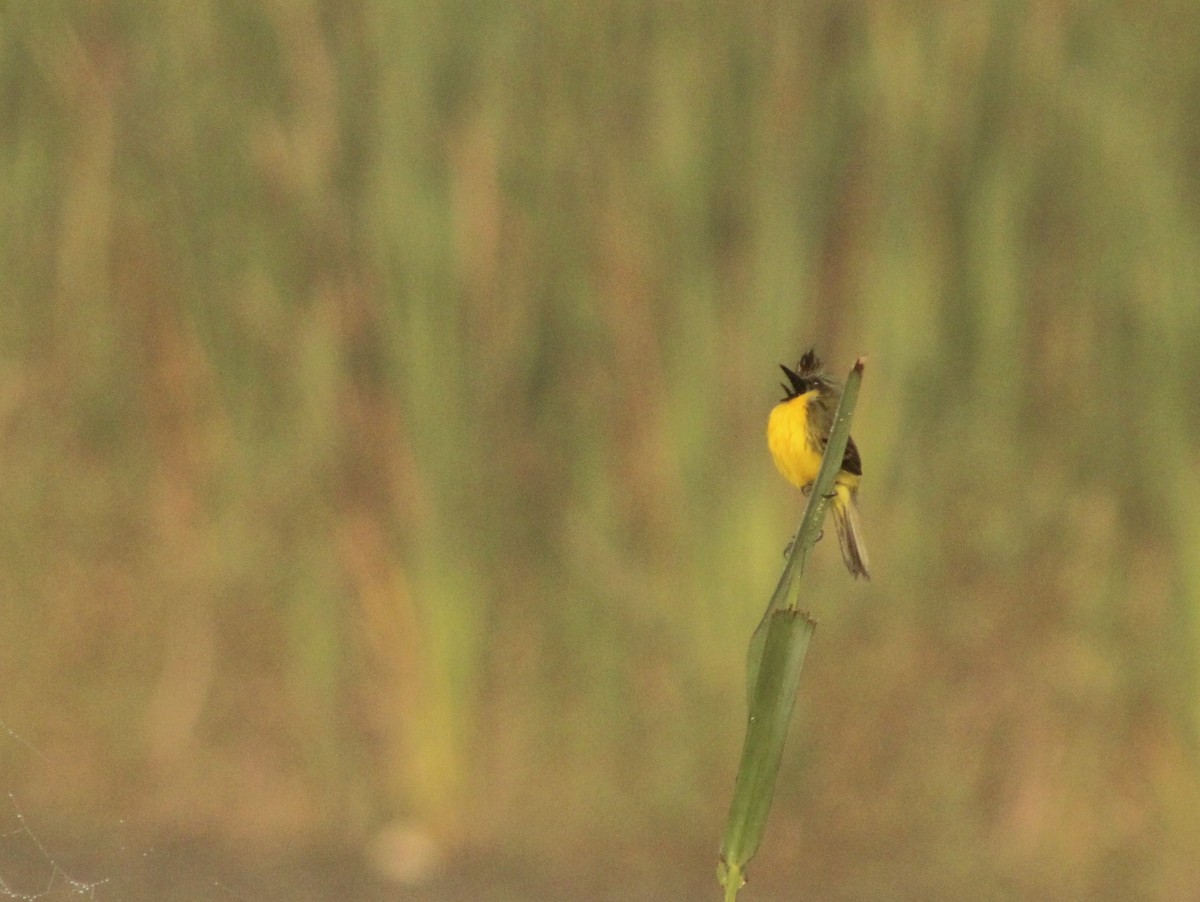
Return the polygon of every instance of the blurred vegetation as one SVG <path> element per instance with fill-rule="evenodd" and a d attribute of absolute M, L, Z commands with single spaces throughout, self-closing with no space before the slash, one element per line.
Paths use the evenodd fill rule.
<path fill-rule="evenodd" d="M 447 850 L 496 849 L 565 866 L 635 845 L 656 873 L 714 866 L 743 727 L 744 649 L 778 573 L 802 500 L 774 474 L 762 436 L 778 370 L 814 343 L 840 374 L 860 351 L 871 359 L 854 431 L 865 462 L 862 512 L 877 576 L 867 589 L 849 582 L 834 548 L 818 546 L 811 572 L 819 620 L 771 824 L 746 899 L 807 890 L 812 898 L 1182 898 L 1199 894 L 1200 404 L 1200 9 L 1191 4 L 595 3 L 167 2 L 0 4 L 0 719 L 26 741 L 0 741 L 0 789 L 82 833 L 124 819 L 151 832 L 278 846 L 336 841 L 355 848 L 385 822 L 417 823 Z"/>

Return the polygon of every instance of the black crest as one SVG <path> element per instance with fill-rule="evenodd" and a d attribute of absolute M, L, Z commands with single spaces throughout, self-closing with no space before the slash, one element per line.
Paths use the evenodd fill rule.
<path fill-rule="evenodd" d="M 822 362 L 815 354 L 815 349 L 810 349 L 801 358 L 794 371 L 783 365 L 780 367 L 785 374 L 790 385 L 781 383 L 785 396 L 782 400 L 786 401 L 816 389 L 823 382 L 821 372 Z"/>

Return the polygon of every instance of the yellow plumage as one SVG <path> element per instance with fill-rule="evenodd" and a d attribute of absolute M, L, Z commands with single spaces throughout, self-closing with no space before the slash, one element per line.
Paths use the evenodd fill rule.
<path fill-rule="evenodd" d="M 821 462 L 821 450 L 811 446 L 808 434 L 809 420 L 807 413 L 809 402 L 817 395 L 815 390 L 777 404 L 771 411 L 768 422 L 767 435 L 768 444 L 776 466 L 785 479 L 798 488 L 810 485 L 815 481 Z"/>

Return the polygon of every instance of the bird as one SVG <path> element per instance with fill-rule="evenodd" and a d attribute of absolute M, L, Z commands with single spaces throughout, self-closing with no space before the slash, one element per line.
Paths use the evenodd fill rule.
<path fill-rule="evenodd" d="M 840 384 L 822 371 L 822 362 L 811 348 L 801 358 L 795 369 L 780 365 L 788 381 L 781 384 L 785 395 L 770 411 L 766 430 L 768 446 L 777 469 L 789 483 L 808 493 L 817 477 L 841 393 Z M 863 539 L 857 504 L 857 494 L 862 475 L 861 457 L 853 438 L 848 438 L 840 468 L 835 479 L 830 501 L 843 559 L 848 570 L 855 577 L 870 578 L 869 560 Z"/>

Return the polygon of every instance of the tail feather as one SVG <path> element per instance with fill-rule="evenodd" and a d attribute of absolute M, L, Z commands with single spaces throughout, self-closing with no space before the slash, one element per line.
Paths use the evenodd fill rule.
<path fill-rule="evenodd" d="M 868 555 L 862 536 L 862 530 L 854 494 L 839 486 L 832 508 L 835 524 L 844 561 L 849 572 L 856 578 L 860 576 L 870 580 Z"/>

